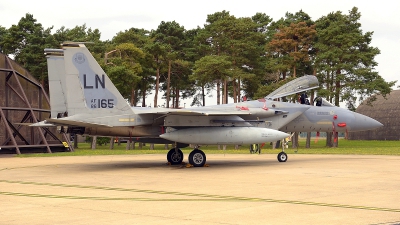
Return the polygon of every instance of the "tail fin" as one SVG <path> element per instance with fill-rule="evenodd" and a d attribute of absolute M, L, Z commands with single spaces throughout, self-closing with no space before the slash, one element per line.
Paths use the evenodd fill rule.
<path fill-rule="evenodd" d="M 49 90 L 51 95 L 50 102 L 51 114 L 51 118 L 55 118 L 60 117 L 67 112 L 66 86 L 65 77 L 65 73 L 64 58 L 62 54 L 62 49 L 45 49 L 47 60 L 48 70 Z"/>
<path fill-rule="evenodd" d="M 58 52 L 59 54 L 51 54 L 47 56 L 48 63 L 50 92 L 52 116 L 56 115 L 61 112 L 65 112 L 70 116 L 77 114 L 112 113 L 122 112 L 130 109 L 130 107 L 100 66 L 83 43 L 68 43 L 63 45 L 63 50 L 44 50 L 47 52 Z"/>

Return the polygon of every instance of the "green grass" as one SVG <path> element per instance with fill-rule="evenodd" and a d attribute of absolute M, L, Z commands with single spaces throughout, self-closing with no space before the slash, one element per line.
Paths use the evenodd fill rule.
<path fill-rule="evenodd" d="M 299 148 L 295 149 L 291 149 L 291 143 L 289 143 L 289 149 L 284 150 L 289 154 L 351 154 L 374 155 L 400 155 L 400 141 L 369 141 L 349 140 L 339 139 L 339 148 L 330 148 L 325 146 L 325 139 L 321 137 L 317 143 L 313 139 L 311 142 L 311 148 L 305 148 L 305 139 L 300 139 L 299 144 Z M 110 150 L 109 145 L 104 146 L 99 146 L 95 149 L 90 149 L 90 144 L 86 143 L 79 143 L 77 149 L 73 152 L 61 152 L 49 154 L 43 153 L 18 155 L 18 157 L 41 157 L 64 156 L 79 156 L 102 155 L 121 155 L 144 154 L 166 154 L 168 150 L 164 149 L 164 145 L 155 145 L 155 150 L 150 150 L 150 145 L 148 144 L 141 149 L 140 150 L 136 144 L 136 149 L 126 150 L 126 144 L 122 144 L 119 146 L 115 144 L 114 149 Z M 207 154 L 250 154 L 248 145 L 241 146 L 236 151 L 232 145 L 228 145 L 226 150 L 218 150 L 218 147 L 214 145 L 200 147 Z M 262 149 L 262 154 L 278 154 L 282 149 L 272 149 L 272 145 L 266 144 Z M 186 154 L 189 154 L 192 150 L 192 148 L 188 147 L 181 150 Z M 168 148 L 172 148 L 170 144 Z"/>

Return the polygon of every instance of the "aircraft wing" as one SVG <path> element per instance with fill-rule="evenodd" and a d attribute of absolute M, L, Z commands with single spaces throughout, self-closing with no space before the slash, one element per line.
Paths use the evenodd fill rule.
<path fill-rule="evenodd" d="M 250 115 L 251 113 L 247 111 L 235 110 L 237 109 L 231 110 L 216 110 L 204 109 L 200 107 L 198 108 L 184 109 L 180 109 L 158 108 L 149 108 L 143 109 L 139 108 L 134 108 L 136 114 L 148 114 L 169 115 L 206 115 L 204 116 L 213 115 Z"/>
<path fill-rule="evenodd" d="M 167 116 L 168 115 L 184 115 L 191 116 L 189 115 L 196 116 L 230 116 L 235 115 L 239 116 L 244 115 L 249 115 L 262 114 L 266 117 L 273 116 L 277 114 L 286 114 L 286 111 L 270 109 L 263 109 L 259 108 L 259 109 L 244 107 L 237 106 L 229 108 L 228 107 L 220 108 L 200 107 L 196 108 L 180 109 L 156 108 L 147 108 L 138 110 L 134 109 L 136 114 L 156 114 L 161 116 L 163 115 Z"/>
<path fill-rule="evenodd" d="M 185 111 L 172 112 L 168 114 L 171 115 L 201 115 L 208 116 L 215 115 L 219 115 L 223 116 L 224 115 L 251 115 L 251 112 L 247 111 L 225 111 L 215 110 L 211 111 L 203 110 L 183 110 Z"/>

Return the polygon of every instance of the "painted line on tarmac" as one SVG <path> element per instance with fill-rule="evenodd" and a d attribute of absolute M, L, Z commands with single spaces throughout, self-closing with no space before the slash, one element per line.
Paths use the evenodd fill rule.
<path fill-rule="evenodd" d="M 260 198 L 247 198 L 243 197 L 229 198 L 193 199 L 184 199 L 170 198 L 172 199 L 164 198 L 118 198 L 102 197 L 74 196 L 54 195 L 32 194 L 28 193 L 6 192 L 0 192 L 0 195 L 18 196 L 27 197 L 34 197 L 47 198 L 60 199 L 83 200 L 96 200 L 119 201 L 183 201 L 187 202 L 190 201 L 197 201 L 195 202 L 204 201 L 238 201 L 257 202 L 261 202 L 282 203 L 303 205 L 331 207 L 342 208 L 357 209 L 378 211 L 395 212 L 400 212 L 400 209 L 386 208 L 377 207 L 359 206 L 347 205 L 335 204 L 312 202 L 293 201 L 287 200 L 266 199 Z"/>
<path fill-rule="evenodd" d="M 0 190 L 0 195 L 18 196 L 27 197 L 32 197 L 49 198 L 62 199 L 83 200 L 106 200 L 123 201 L 121 200 L 130 201 L 211 201 L 217 201 L 217 200 L 221 201 L 225 201 L 225 199 L 182 199 L 170 198 L 172 199 L 164 198 L 166 199 L 158 198 L 115 198 L 107 197 L 85 196 L 73 196 L 57 195 L 53 195 L 33 194 L 29 193 L 7 192 L 1 192 Z"/>
<path fill-rule="evenodd" d="M 218 198 L 224 198 L 222 199 L 231 198 L 237 198 L 234 196 L 224 196 L 218 195 L 200 194 L 190 193 L 180 192 L 160 191 L 152 190 L 138 189 L 116 188 L 112 187 L 92 186 L 80 185 L 68 184 L 46 183 L 42 182 L 38 182 L 18 181 L 4 180 L 0 180 L 1 183 L 11 183 L 18 184 L 31 185 L 50 186 L 57 187 L 78 188 L 84 189 L 103 190 L 117 191 L 132 192 L 148 193 L 155 194 L 178 195 L 187 196 L 203 197 Z"/>
<path fill-rule="evenodd" d="M 0 169 L 0 171 L 10 170 L 17 169 L 31 168 L 36 167 L 40 167 L 38 166 L 27 166 L 23 167 L 9 167 L 8 169 L 8 167 Z"/>
<path fill-rule="evenodd" d="M 1 195 L 6 195 L 30 197 L 55 198 L 64 199 L 76 199 L 99 200 L 118 200 L 141 201 L 237 201 L 260 202 L 282 203 L 287 204 L 307 205 L 314 206 L 319 206 L 341 208 L 356 209 L 376 211 L 400 212 L 400 209 L 392 208 L 375 207 L 338 204 L 314 202 L 287 200 L 260 198 L 254 198 L 235 196 L 202 194 L 182 192 L 159 191 L 153 190 L 137 189 L 115 188 L 111 187 L 91 186 L 80 185 L 62 184 L 53 183 L 31 182 L 22 181 L 0 180 L 1 183 L 9 183 L 29 185 L 35 185 L 59 187 L 77 188 L 99 190 L 107 190 L 116 191 L 135 192 L 157 194 L 176 195 L 180 196 L 203 197 L 199 199 L 159 198 L 120 198 L 98 197 L 74 196 L 50 195 L 35 194 L 11 192 L 0 192 Z"/>
<path fill-rule="evenodd" d="M 55 165 L 35 165 L 29 166 L 15 167 L 11 167 L 1 168 L 0 171 L 10 170 L 19 169 L 33 168 L 40 167 L 44 167 L 53 166 L 58 167 L 59 165 L 57 164 L 53 164 Z"/>

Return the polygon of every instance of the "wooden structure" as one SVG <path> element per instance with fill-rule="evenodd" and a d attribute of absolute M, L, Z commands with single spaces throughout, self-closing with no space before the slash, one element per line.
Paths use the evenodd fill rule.
<path fill-rule="evenodd" d="M 58 134 L 55 127 L 31 127 L 26 125 L 42 121 L 50 116 L 50 104 L 49 98 L 41 84 L 22 67 L 5 55 L 0 53 L 0 153 L 15 153 L 19 154 L 27 152 L 47 152 L 73 150 L 71 144 L 67 149 L 64 145 L 62 139 L 67 143 L 69 143 L 67 136 Z"/>

